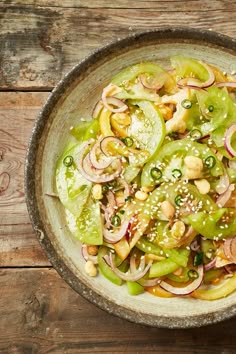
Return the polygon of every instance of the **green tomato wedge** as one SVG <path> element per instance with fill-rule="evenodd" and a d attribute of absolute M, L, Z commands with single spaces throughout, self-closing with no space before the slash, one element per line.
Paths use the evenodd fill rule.
<path fill-rule="evenodd" d="M 78 126 L 74 127 L 70 130 L 71 135 L 72 135 L 80 142 L 88 141 L 89 139 L 94 138 L 96 137 L 99 130 L 99 122 L 97 119 L 93 119 L 95 120 L 84 122 L 80 122 L 80 124 Z"/>
<path fill-rule="evenodd" d="M 180 79 L 189 77 L 190 78 L 196 78 L 203 82 L 208 80 L 209 76 L 207 69 L 201 64 L 201 62 L 195 59 L 187 57 L 181 55 L 177 55 L 170 58 L 171 63 L 172 67 L 176 69 L 176 75 L 177 81 Z"/>
<path fill-rule="evenodd" d="M 133 295 L 138 295 L 144 292 L 144 290 L 143 286 L 136 282 L 128 281 L 126 282 L 128 291 L 129 294 L 135 296 Z"/>
<path fill-rule="evenodd" d="M 164 276 L 173 272 L 179 268 L 180 267 L 179 264 L 178 264 L 174 262 L 170 259 L 166 259 L 161 261 L 153 263 L 150 269 L 149 273 L 149 277 L 152 278 Z"/>
<path fill-rule="evenodd" d="M 65 208 L 69 210 L 75 217 L 79 217 L 88 198 L 92 185 L 92 183 L 84 178 L 77 169 L 75 162 L 77 156 L 81 154 L 83 150 L 83 144 L 78 144 L 69 150 L 65 151 L 60 159 L 58 160 L 56 168 L 56 186 L 59 198 Z M 63 162 L 63 161 L 66 156 L 72 157 L 73 161 L 71 165 L 67 167 Z"/>
<path fill-rule="evenodd" d="M 194 230 L 195 230 L 203 236 L 208 239 L 213 239 L 217 240 L 226 238 L 232 236 L 236 235 L 236 218 L 235 220 L 236 213 L 234 208 L 222 208 L 212 212 L 209 216 L 204 212 L 200 212 L 186 216 L 184 219 L 184 222 L 192 226 Z"/>
<path fill-rule="evenodd" d="M 72 213 L 66 211 L 67 224 L 72 234 L 78 239 L 82 242 L 87 244 L 94 245 L 102 245 L 103 241 L 102 225 L 100 211 L 100 205 L 98 201 L 93 201 L 90 197 L 87 203 L 84 207 L 79 217 L 76 218 Z"/>
<path fill-rule="evenodd" d="M 165 127 L 165 123 L 161 114 L 154 104 L 148 101 L 132 101 L 133 104 L 138 106 L 142 110 L 134 110 L 131 116 L 132 122 L 128 132 L 131 137 L 136 141 L 137 141 L 141 149 L 149 152 L 149 160 L 156 153 L 161 145 L 164 139 L 166 130 Z"/>
<path fill-rule="evenodd" d="M 224 136 L 226 129 L 230 127 L 235 122 L 236 112 L 236 108 L 234 102 L 226 90 L 215 87 L 209 87 L 207 91 L 203 91 L 196 92 L 196 94 L 200 109 L 203 115 L 208 121 L 204 124 L 202 124 L 201 128 L 203 135 L 209 134 L 217 147 L 224 147 Z M 224 148 L 220 151 L 228 158 L 228 155 Z"/>
<path fill-rule="evenodd" d="M 211 155 L 214 159 L 215 163 L 213 167 L 209 169 L 204 165 L 203 174 L 210 174 L 215 177 L 219 176 L 223 174 L 223 166 L 222 162 L 218 160 L 217 156 L 215 154 L 207 145 L 194 142 L 189 139 L 181 139 L 183 140 L 173 141 L 162 146 L 160 150 L 156 152 L 146 165 L 144 166 L 143 171 L 141 177 L 141 182 L 142 186 L 153 186 L 161 183 L 164 181 L 175 181 L 172 175 L 173 170 L 177 170 L 181 171 L 183 176 L 184 176 L 185 167 L 184 162 L 184 157 L 189 156 L 195 156 L 200 158 L 204 161 Z M 158 168 L 161 173 L 161 177 L 155 180 L 152 175 L 152 168 Z"/>
<path fill-rule="evenodd" d="M 103 257 L 109 253 L 109 249 L 108 248 L 103 246 L 104 247 L 100 247 L 98 253 L 98 264 L 99 270 L 103 275 L 105 277 L 110 281 L 115 284 L 120 286 L 123 282 L 112 270 L 110 267 L 103 258 Z"/>

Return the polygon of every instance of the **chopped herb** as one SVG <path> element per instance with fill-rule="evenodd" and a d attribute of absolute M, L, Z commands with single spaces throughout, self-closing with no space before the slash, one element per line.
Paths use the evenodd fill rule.
<path fill-rule="evenodd" d="M 68 156 L 65 157 L 63 161 L 64 166 L 69 167 L 72 165 L 74 160 L 73 157 L 68 155 Z"/>
<path fill-rule="evenodd" d="M 123 215 L 125 213 L 125 209 L 124 211 L 123 209 L 118 212 Z"/>
<path fill-rule="evenodd" d="M 113 181 L 107 183 L 108 186 L 114 188 L 115 188 L 119 185 L 118 184 L 117 180 L 113 180 Z"/>
<path fill-rule="evenodd" d="M 195 266 L 199 266 L 201 263 L 202 265 L 204 253 L 202 251 L 201 253 L 197 253 L 194 257 L 193 264 Z"/>
<path fill-rule="evenodd" d="M 102 184 L 102 193 L 104 194 L 108 192 L 109 190 L 109 189 L 108 185 L 104 184 L 103 186 Z"/>
<path fill-rule="evenodd" d="M 125 198 L 125 202 L 130 201 L 134 198 L 132 196 L 128 196 Z"/>

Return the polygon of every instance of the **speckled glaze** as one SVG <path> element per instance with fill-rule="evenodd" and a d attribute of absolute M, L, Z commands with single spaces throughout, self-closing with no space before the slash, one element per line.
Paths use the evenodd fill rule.
<path fill-rule="evenodd" d="M 55 192 L 54 179 L 55 165 L 69 138 L 69 128 L 77 123 L 81 118 L 90 119 L 92 109 L 100 95 L 103 87 L 106 86 L 112 76 L 128 65 L 145 60 L 156 61 L 168 69 L 169 65 L 168 58 L 175 54 L 183 54 L 208 61 L 226 71 L 231 72 L 236 69 L 236 40 L 212 32 L 185 28 L 166 28 L 132 35 L 109 45 L 95 52 L 76 66 L 61 80 L 48 99 L 37 119 L 34 127 L 29 145 L 26 163 L 25 185 L 28 210 L 35 231 L 41 244 L 52 264 L 57 271 L 73 289 L 99 307 L 113 314 L 134 322 L 158 327 L 179 328 L 197 327 L 221 321 L 236 315 L 236 293 L 226 298 L 211 302 L 192 299 L 186 297 L 165 299 L 152 296 L 147 293 L 134 297 L 128 295 L 125 286 L 117 287 L 101 276 L 94 278 L 87 277 L 84 272 L 84 262 L 80 254 L 78 241 L 74 240 L 67 228 L 64 215 L 63 208 L 56 198 L 47 197 L 44 193 Z"/>

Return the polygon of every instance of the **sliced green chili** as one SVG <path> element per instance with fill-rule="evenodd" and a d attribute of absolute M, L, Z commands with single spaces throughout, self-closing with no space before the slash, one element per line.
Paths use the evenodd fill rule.
<path fill-rule="evenodd" d="M 183 204 L 182 197 L 181 195 L 177 195 L 175 198 L 175 203 L 177 206 L 181 206 Z"/>
<path fill-rule="evenodd" d="M 181 170 L 177 169 L 173 169 L 172 172 L 172 176 L 177 179 L 181 178 L 182 177 L 182 173 Z"/>
<path fill-rule="evenodd" d="M 209 112 L 213 112 L 214 110 L 214 106 L 213 105 L 209 105 L 208 110 Z"/>
<path fill-rule="evenodd" d="M 120 215 L 115 214 L 112 218 L 112 221 L 111 222 L 113 226 L 117 227 L 121 225 L 121 220 L 119 216 Z"/>
<path fill-rule="evenodd" d="M 128 136 L 123 139 L 122 140 L 127 147 L 132 147 L 134 143 L 133 139 L 130 137 Z"/>
<path fill-rule="evenodd" d="M 190 137 L 196 140 L 200 139 L 202 136 L 202 135 L 201 131 L 197 129 L 194 129 L 190 131 Z"/>
<path fill-rule="evenodd" d="M 196 270 L 192 269 L 187 272 L 189 273 L 187 273 L 189 278 L 192 279 L 197 279 L 199 276 L 198 272 Z"/>
<path fill-rule="evenodd" d="M 205 159 L 205 163 L 206 167 L 210 169 L 214 167 L 216 163 L 216 160 L 214 156 L 209 156 Z"/>
<path fill-rule="evenodd" d="M 64 166 L 69 167 L 73 164 L 73 160 L 74 161 L 72 156 L 69 155 L 65 157 L 63 161 Z"/>
<path fill-rule="evenodd" d="M 181 103 L 182 107 L 186 109 L 190 109 L 192 106 L 192 102 L 190 100 L 186 99 L 184 99 Z"/>
<path fill-rule="evenodd" d="M 162 177 L 162 173 L 160 169 L 156 167 L 155 167 L 151 169 L 150 172 L 151 177 L 155 180 L 157 180 L 161 178 Z"/>

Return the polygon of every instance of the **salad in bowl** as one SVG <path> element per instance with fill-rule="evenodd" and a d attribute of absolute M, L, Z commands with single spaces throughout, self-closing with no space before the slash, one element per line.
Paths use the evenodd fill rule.
<path fill-rule="evenodd" d="M 141 62 L 126 68 L 113 77 L 101 93 L 101 97 L 91 113 L 92 121 L 82 120 L 70 129 L 71 138 L 56 165 L 55 178 L 57 194 L 63 206 L 68 228 L 72 234 L 82 244 L 80 257 L 84 257 L 84 271 L 89 277 L 103 276 L 118 286 L 126 284 L 129 295 L 136 295 L 146 292 L 158 297 L 188 296 L 204 300 L 213 300 L 225 297 L 236 290 L 236 194 L 235 190 L 236 174 L 236 83 L 233 78 L 210 63 L 181 55 L 170 56 L 169 71 L 154 62 Z"/>

